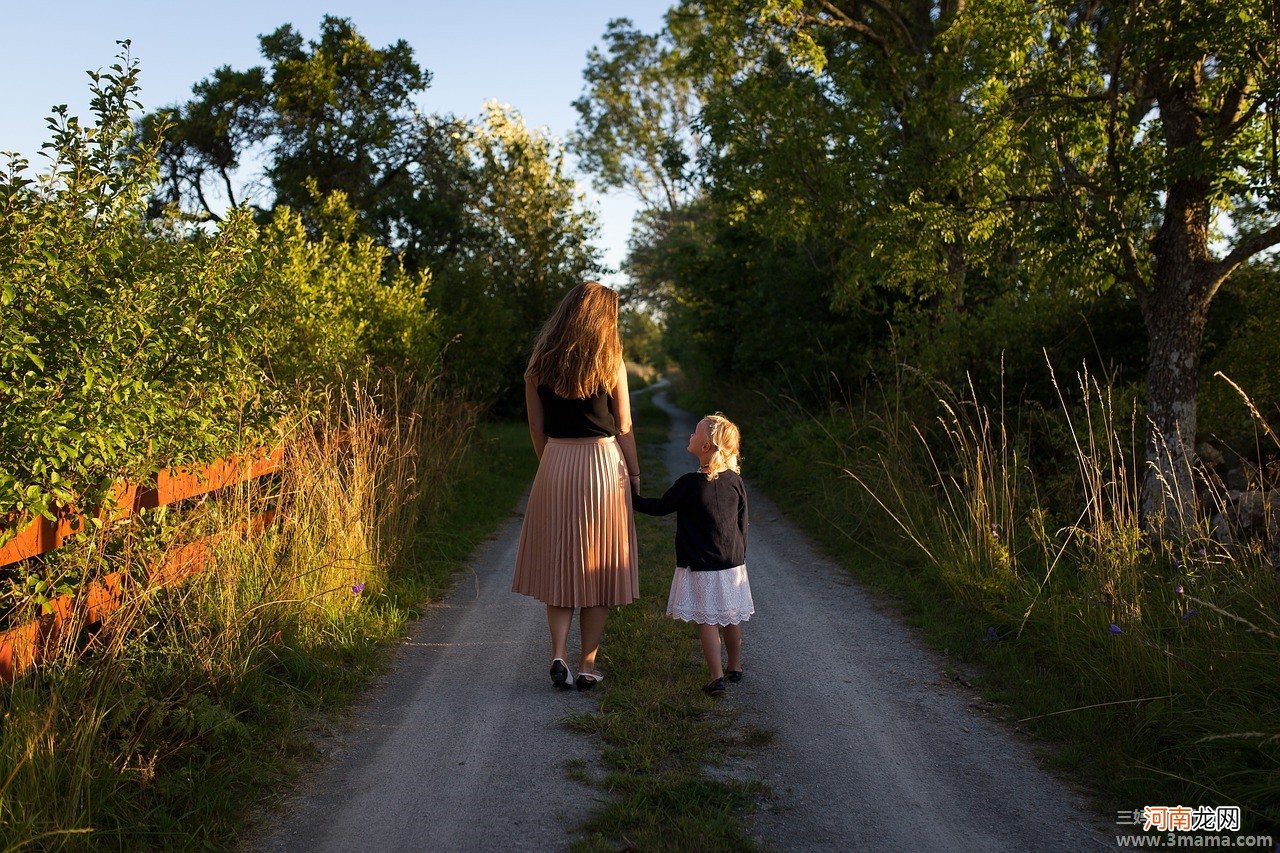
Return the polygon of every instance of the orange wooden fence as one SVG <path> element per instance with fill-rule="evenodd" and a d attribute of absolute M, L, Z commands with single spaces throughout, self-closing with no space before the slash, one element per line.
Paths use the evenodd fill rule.
<path fill-rule="evenodd" d="M 167 505 L 279 471 L 283 460 L 283 447 L 260 454 L 219 459 L 198 469 L 169 469 L 157 473 L 155 486 L 141 486 L 125 482 L 116 483 L 106 507 L 96 514 L 103 520 L 118 520 L 142 510 Z M 112 572 L 93 582 L 76 595 L 63 595 L 50 602 L 51 612 L 35 620 L 0 632 L 0 679 L 9 681 L 40 660 L 44 649 L 57 641 L 70 621 L 78 601 L 84 604 L 87 623 L 100 622 L 121 605 L 128 579 L 122 572 Z M 0 549 L 0 568 L 56 549 L 91 523 L 86 516 L 72 507 L 59 512 L 54 521 L 41 518 L 27 524 Z M 172 550 L 163 562 L 149 567 L 148 580 L 152 584 L 171 585 L 203 569 L 217 534 Z M 266 513 L 250 521 L 251 527 L 260 528 L 271 521 L 275 513 Z"/>

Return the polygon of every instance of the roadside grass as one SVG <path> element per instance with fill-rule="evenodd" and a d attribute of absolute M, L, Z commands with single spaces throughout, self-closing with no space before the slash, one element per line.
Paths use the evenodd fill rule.
<path fill-rule="evenodd" d="M 565 723 L 575 730 L 600 737 L 605 772 L 595 778 L 585 762 L 570 762 L 566 769 L 571 778 L 595 785 L 608 794 L 603 810 L 582 827 L 587 836 L 573 846 L 576 851 L 632 849 L 651 850 L 751 850 L 754 846 L 742 829 L 741 816 L 768 792 L 762 783 L 714 778 L 703 768 L 735 753 L 767 744 L 769 733 L 737 727 L 731 696 L 719 701 L 708 698 L 699 689 L 707 680 L 694 626 L 667 618 L 665 608 L 674 562 L 674 519 L 636 515 L 639 542 L 641 601 L 611 613 L 600 655 L 609 676 L 601 685 L 599 711 L 571 715 Z M 667 439 L 668 419 L 646 393 L 633 402 L 646 493 L 653 493 L 667 486 L 660 449 Z"/>
<path fill-rule="evenodd" d="M 1148 805 L 1241 806 L 1243 832 L 1280 832 L 1280 626 L 1275 619 L 1280 577 L 1247 547 L 1226 547 L 1204 535 L 1173 547 L 1154 545 L 1140 536 L 1124 460 L 1107 390 L 1085 381 L 1071 412 L 1080 441 L 1078 453 L 1063 454 L 1074 473 L 1075 505 L 1056 520 L 1032 473 L 1047 466 L 1043 458 L 1026 458 L 1001 414 L 942 392 L 926 414 L 898 388 L 882 389 L 882 396 L 813 415 L 745 390 L 716 387 L 714 398 L 687 381 L 674 393 L 684 407 L 722 410 L 743 424 L 743 446 L 754 478 L 798 525 L 861 581 L 889 598 L 928 642 L 957 661 L 957 670 L 978 669 L 975 686 L 1002 707 L 1012 725 L 1053 743 L 1045 761 L 1089 788 L 1104 816 Z"/>
<path fill-rule="evenodd" d="M 144 589 L 94 636 L 87 649 L 75 641 L 30 674 L 0 689 L 0 846 L 71 849 L 231 849 L 237 847 L 251 808 L 271 800 L 315 753 L 306 733 L 350 702 L 384 666 L 387 650 L 422 604 L 443 590 L 471 550 L 505 518 L 533 473 L 523 424 L 474 424 L 472 414 L 429 395 L 381 402 L 364 399 L 295 437 L 304 446 L 280 482 L 207 501 L 186 516 L 160 551 L 191 533 L 228 528 L 279 500 L 286 505 L 280 520 L 258 535 L 232 533 L 219 540 L 208 568 L 174 588 Z M 107 554 L 89 547 L 62 555 L 100 571 L 103 563 L 141 566 L 158 553 L 151 542 Z"/>

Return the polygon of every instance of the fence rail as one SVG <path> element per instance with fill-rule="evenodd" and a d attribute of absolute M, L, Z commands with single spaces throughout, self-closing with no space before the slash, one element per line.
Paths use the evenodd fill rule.
<path fill-rule="evenodd" d="M 168 505 L 189 498 L 197 497 L 277 472 L 283 464 L 284 448 L 279 447 L 260 453 L 223 458 L 196 469 L 167 469 L 157 473 L 155 486 L 143 486 L 126 482 L 116 482 L 106 506 L 95 514 L 101 519 L 119 520 L 146 509 Z M 45 649 L 58 642 L 82 605 L 86 624 L 100 623 L 120 606 L 127 592 L 129 578 L 122 572 L 112 572 L 92 582 L 76 594 L 59 596 L 49 603 L 48 614 L 0 632 L 0 680 L 11 681 L 41 659 Z M 58 549 L 90 523 L 88 517 L 72 507 L 59 512 L 55 520 L 40 518 L 28 523 L 0 549 L 0 568 Z M 209 558 L 211 548 L 221 534 L 214 534 L 172 550 L 163 561 L 148 568 L 148 584 L 168 587 L 203 569 Z M 266 512 L 247 522 L 252 529 L 260 529 L 274 519 L 274 512 Z"/>
<path fill-rule="evenodd" d="M 101 519 L 110 514 L 113 519 L 123 518 L 145 509 L 154 508 L 201 495 L 278 471 L 283 459 L 283 447 L 257 455 L 239 456 L 216 460 L 198 469 L 165 469 L 156 474 L 156 485 L 148 487 L 121 481 L 114 485 L 106 508 L 97 513 Z M 0 568 L 57 549 L 86 526 L 87 518 L 78 510 L 68 509 L 58 514 L 55 520 L 39 518 L 31 522 L 0 549 Z"/>

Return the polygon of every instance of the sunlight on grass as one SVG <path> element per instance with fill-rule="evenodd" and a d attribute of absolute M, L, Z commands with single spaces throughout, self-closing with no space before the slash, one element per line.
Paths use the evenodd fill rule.
<path fill-rule="evenodd" d="M 474 545 L 506 515 L 531 475 L 525 431 L 501 425 L 474 430 L 471 411 L 424 388 L 353 389 L 337 395 L 317 417 L 298 422 L 289 441 L 290 457 L 282 476 L 203 501 L 163 531 L 59 556 L 84 562 L 86 578 L 107 565 L 145 577 L 145 566 L 190 537 L 223 530 L 205 570 L 173 588 L 137 587 L 137 593 L 85 644 L 85 630 L 68 631 L 62 647 L 31 674 L 0 690 L 6 723 L 0 731 L 0 842 L 70 847 L 225 847 L 244 830 L 244 811 L 255 799 L 275 790 L 311 752 L 306 725 L 352 697 L 382 666 L 384 645 L 401 635 L 415 607 L 440 589 Z M 240 524 L 271 505 L 281 512 L 259 536 Z M 450 484 L 464 478 L 469 489 L 456 491 Z"/>
<path fill-rule="evenodd" d="M 575 850 L 753 850 L 741 826 L 742 815 L 768 793 L 760 782 L 713 779 L 703 768 L 739 751 L 766 745 L 770 735 L 758 730 L 738 732 L 734 710 L 703 695 L 698 687 L 706 680 L 695 627 L 664 615 L 674 561 L 674 519 L 636 515 L 640 554 L 641 601 L 611 612 L 601 656 L 613 676 L 604 683 L 598 711 L 573 715 L 564 722 L 576 731 L 601 737 L 605 770 L 603 777 L 592 780 L 583 765 L 567 768 L 573 778 L 585 778 L 609 793 L 603 810 L 585 824 L 586 838 L 573 846 Z M 668 418 L 645 394 L 635 400 L 635 418 L 648 491 L 665 488 L 666 478 L 661 449 L 667 438 Z"/>

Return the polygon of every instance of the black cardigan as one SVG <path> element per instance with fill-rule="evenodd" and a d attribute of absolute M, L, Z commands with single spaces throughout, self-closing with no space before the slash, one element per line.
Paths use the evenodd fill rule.
<path fill-rule="evenodd" d="M 721 570 L 743 565 L 745 560 L 748 507 L 743 478 L 731 471 L 722 471 L 715 480 L 708 480 L 706 473 L 691 472 L 680 477 L 661 498 L 644 498 L 633 490 L 633 506 L 636 511 L 651 515 L 678 514 L 675 543 L 677 565 L 695 571 Z"/>

